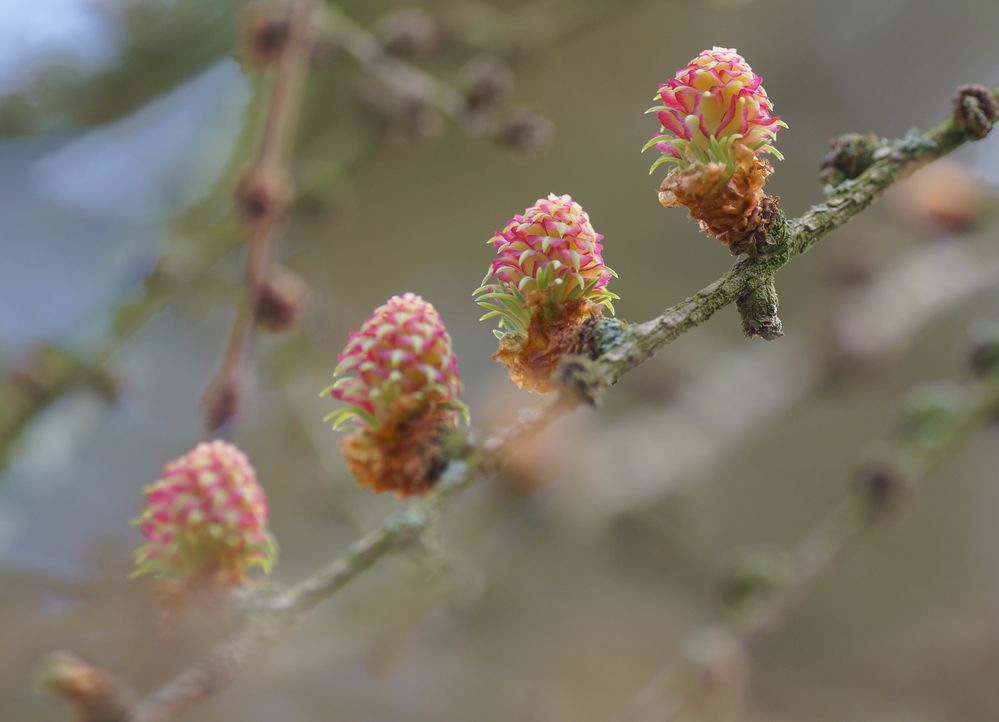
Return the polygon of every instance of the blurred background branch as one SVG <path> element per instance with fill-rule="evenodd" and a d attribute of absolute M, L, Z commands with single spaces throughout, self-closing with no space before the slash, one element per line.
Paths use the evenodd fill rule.
<path fill-rule="evenodd" d="M 790 549 L 749 548 L 729 566 L 720 584 L 720 592 L 731 613 L 729 619 L 692 631 L 683 647 L 688 655 L 668 666 L 638 692 L 614 722 L 665 722 L 669 720 L 735 720 L 743 718 L 748 669 L 746 647 L 773 630 L 828 566 L 898 507 L 905 495 L 930 475 L 940 459 L 966 441 L 980 428 L 999 419 L 999 364 L 994 363 L 999 341 L 993 328 L 987 340 L 975 353 L 978 378 L 962 384 L 947 382 L 921 386 L 910 392 L 909 406 L 894 438 L 875 450 L 873 458 L 860 465 L 846 499 L 836 505 Z"/>
<path fill-rule="evenodd" d="M 262 315 L 267 286 L 274 283 L 273 257 L 280 255 L 278 239 L 281 233 L 280 221 L 293 202 L 294 189 L 290 164 L 307 74 L 312 58 L 314 0 L 295 0 L 290 3 L 286 18 L 278 18 L 259 27 L 247 27 L 246 32 L 256 36 L 246 41 L 247 45 L 259 47 L 275 46 L 274 56 L 261 61 L 275 64 L 257 156 L 240 183 L 237 193 L 238 205 L 247 228 L 245 288 L 233 319 L 220 363 L 202 398 L 208 431 L 214 431 L 237 413 L 250 370 L 248 364 L 253 329 Z M 277 35 L 279 39 L 268 43 L 268 35 Z"/>
<path fill-rule="evenodd" d="M 68 350 L 48 345 L 34 347 L 28 356 L 14 368 L 2 370 L 0 378 L 0 469 L 6 464 L 12 451 L 12 445 L 32 419 L 61 397 L 74 392 L 89 391 L 108 401 L 113 401 L 116 394 L 116 383 L 101 364 L 81 359 Z"/>

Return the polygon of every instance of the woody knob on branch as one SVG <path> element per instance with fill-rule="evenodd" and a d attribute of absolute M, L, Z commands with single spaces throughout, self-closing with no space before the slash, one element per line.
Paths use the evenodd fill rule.
<path fill-rule="evenodd" d="M 684 204 L 704 231 L 729 247 L 734 256 L 740 253 L 757 254 L 759 244 L 767 240 L 767 228 L 777 212 L 778 198 L 765 195 L 762 188 L 773 169 L 765 155 L 783 159 L 773 144 L 778 130 L 788 126 L 772 113 L 773 106 L 762 85 L 762 80 L 735 50 L 715 47 L 701 53 L 673 78 L 661 85 L 656 97 L 658 103 L 647 111 L 656 115 L 661 125 L 660 133 L 651 139 L 642 151 L 655 147 L 662 155 L 652 166 L 650 173 L 664 163 L 675 166 L 660 185 L 659 199 L 664 208 Z"/>
<path fill-rule="evenodd" d="M 551 375 L 565 354 L 580 352 L 580 328 L 589 320 L 601 316 L 606 309 L 613 313 L 613 300 L 620 298 L 607 289 L 609 281 L 618 274 L 605 265 L 602 256 L 602 235 L 595 231 L 586 212 L 570 196 L 550 194 L 514 217 L 488 241 L 496 248 L 497 255 L 476 294 L 477 303 L 488 311 L 480 320 L 499 318 L 499 329 L 493 331 L 501 343 L 494 358 L 509 369 L 511 379 L 522 388 L 539 393 L 553 390 Z"/>
<path fill-rule="evenodd" d="M 390 490 L 401 496 L 422 494 L 432 486 L 444 465 L 446 437 L 457 427 L 459 419 L 468 420 L 468 410 L 459 398 L 462 388 L 451 340 L 436 309 L 418 295 L 408 293 L 391 298 L 376 310 L 357 332 L 351 334 L 334 374 L 341 378 L 321 393 L 344 403 L 347 407 L 329 414 L 335 430 L 349 423 L 354 428 L 340 443 L 348 465 L 360 484 L 380 492 Z"/>

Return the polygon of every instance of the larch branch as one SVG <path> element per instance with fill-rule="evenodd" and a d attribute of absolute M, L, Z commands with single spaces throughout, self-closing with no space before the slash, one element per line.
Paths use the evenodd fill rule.
<path fill-rule="evenodd" d="M 631 325 L 613 322 L 610 332 L 598 339 L 594 355 L 586 361 L 594 373 L 586 376 L 587 387 L 561 396 L 525 413 L 522 419 L 509 428 L 478 442 L 470 432 L 454 442 L 456 450 L 432 492 L 354 543 L 331 563 L 272 599 L 263 611 L 234 637 L 215 646 L 207 655 L 131 709 L 126 722 L 168 722 L 190 705 L 217 692 L 229 684 L 252 652 L 390 553 L 403 549 L 417 540 L 461 491 L 502 468 L 508 443 L 536 431 L 583 400 L 592 399 L 665 346 L 737 300 L 755 286 L 769 286 L 780 269 L 873 203 L 889 186 L 915 169 L 979 137 L 952 119 L 924 133 L 912 133 L 902 139 L 880 143 L 867 170 L 854 179 L 844 181 L 830 191 L 825 200 L 792 221 L 779 214 L 769 231 L 773 242 L 768 253 L 737 261 L 727 273 L 706 287 L 647 322 Z M 734 627 L 738 635 L 748 639 L 768 628 L 809 582 L 866 526 L 852 505 L 838 510 L 795 550 L 790 581 Z M 999 386 L 995 379 L 980 386 L 976 401 L 955 415 L 940 443 L 911 458 L 928 462 L 951 447 L 999 401 Z M 999 86 L 990 92 L 999 99 Z M 916 463 L 922 474 L 926 464 Z"/>

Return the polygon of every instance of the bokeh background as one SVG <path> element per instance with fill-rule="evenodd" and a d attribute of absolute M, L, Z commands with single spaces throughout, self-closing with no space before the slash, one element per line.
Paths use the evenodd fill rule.
<path fill-rule="evenodd" d="M 858 460 L 895 427 L 906 389 L 920 381 L 966 375 L 966 326 L 997 315 L 999 137 L 962 149 L 947 166 L 928 169 L 787 269 L 778 278 L 786 338 L 769 344 L 742 338 L 735 310 L 727 309 L 622 381 L 599 411 L 576 411 L 519 453 L 509 474 L 466 495 L 424 551 L 385 562 L 358 580 L 250 664 L 233 687 L 187 714 L 189 720 L 601 721 L 622 710 L 639 688 L 680 654 L 687 631 L 722 614 L 715 582 L 728 557 L 748 544 L 791 545 L 844 493 Z M 273 583 L 296 581 L 404 503 L 355 488 L 323 417 L 334 405 L 316 395 L 328 382 L 345 336 L 389 295 L 411 290 L 434 301 L 454 337 L 475 425 L 496 427 L 530 402 L 490 359 L 495 343 L 470 296 L 491 259 L 485 241 L 507 218 L 547 192 L 570 193 L 588 209 L 619 279 L 619 316 L 643 321 L 719 276 L 731 259 L 678 211 L 659 208 L 640 148 L 656 127 L 645 111 L 658 83 L 706 46 L 735 46 L 752 62 L 788 125 L 778 143 L 785 156 L 769 186 L 792 216 L 822 197 L 816 171 L 831 135 L 868 129 L 892 137 L 945 118 L 957 84 L 999 81 L 999 5 L 992 0 L 505 1 L 404 3 L 344 0 L 341 9 L 385 38 L 399 22 L 392 12 L 417 6 L 441 35 L 411 61 L 460 89 L 478 56 L 497 57 L 514 72 L 513 107 L 527 105 L 552 122 L 551 140 L 525 154 L 421 110 L 418 121 L 374 78 L 332 46 L 317 54 L 294 161 L 300 196 L 283 236 L 283 259 L 309 283 L 309 301 L 291 334 L 257 339 L 255 389 L 226 435 L 250 453 L 269 496 L 282 553 Z M 9 378 L 31 365 L 40 344 L 51 344 L 115 377 L 119 396 L 108 404 L 101 375 L 90 373 L 4 442 L 0 480 L 0 719 L 63 719 L 67 710 L 36 688 L 34 666 L 51 649 L 68 648 L 149 690 L 197 652 L 198 635 L 157 636 L 155 603 L 146 582 L 127 580 L 138 531 L 128 524 L 162 465 L 203 438 L 198 398 L 217 361 L 240 287 L 242 233 L 230 199 L 251 155 L 265 84 L 238 61 L 240 2 L 232 0 L 0 0 L 0 359 Z M 999 453 L 994 429 L 971 438 L 893 518 L 841 558 L 754 653 L 745 719 L 811 722 L 861 718 L 914 721 L 999 719 Z"/>

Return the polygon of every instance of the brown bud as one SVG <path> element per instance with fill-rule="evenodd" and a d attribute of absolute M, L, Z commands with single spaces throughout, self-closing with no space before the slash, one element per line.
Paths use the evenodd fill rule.
<path fill-rule="evenodd" d="M 863 505 L 866 519 L 870 522 L 877 521 L 895 509 L 902 494 L 908 486 L 908 478 L 896 464 L 874 461 L 862 466 L 856 476 L 855 487 Z"/>
<path fill-rule="evenodd" d="M 272 218 L 281 214 L 289 207 L 293 196 L 293 182 L 289 174 L 283 169 L 266 166 L 259 166 L 250 170 L 239 185 L 236 195 L 241 210 L 245 219 L 250 222 L 260 221 L 265 218 Z"/>
<path fill-rule="evenodd" d="M 513 90 L 513 77 L 508 67 L 496 58 L 485 56 L 477 59 L 471 64 L 467 72 L 468 79 L 464 92 L 465 103 L 468 110 L 473 113 L 480 113 L 491 108 L 507 99 Z"/>
<path fill-rule="evenodd" d="M 547 142 L 551 135 L 553 128 L 552 122 L 532 108 L 523 107 L 515 110 L 511 115 L 495 132 L 495 140 L 500 144 L 519 151 L 528 152 L 537 150 Z"/>
<path fill-rule="evenodd" d="M 255 314 L 257 324 L 260 328 L 275 333 L 281 333 L 287 330 L 295 321 L 299 310 L 307 294 L 307 287 L 298 275 L 286 268 L 281 267 L 275 270 L 258 290 Z"/>
<path fill-rule="evenodd" d="M 213 432 L 218 430 L 238 413 L 242 398 L 241 385 L 237 379 L 232 378 L 227 374 L 216 375 L 209 384 L 202 396 L 201 403 L 204 415 L 204 422 L 207 429 Z"/>
<path fill-rule="evenodd" d="M 837 185 L 846 180 L 854 179 L 864 172 L 873 162 L 874 153 L 880 145 L 881 141 L 875 134 L 850 133 L 829 140 L 830 149 L 821 164 L 819 175 L 823 183 L 833 186 Z"/>
<path fill-rule="evenodd" d="M 51 654 L 43 663 L 40 672 L 40 682 L 47 689 L 61 696 L 74 707 L 80 720 L 99 720 L 103 722 L 123 722 L 129 718 L 128 699 L 118 680 L 105 671 L 89 665 L 71 653 L 60 651 Z"/>
<path fill-rule="evenodd" d="M 986 137 L 991 129 L 999 112 L 996 99 L 988 89 L 978 84 L 968 84 L 958 87 L 954 100 L 954 115 L 956 122 L 960 125 L 973 137 L 977 139 L 982 139 Z"/>
<path fill-rule="evenodd" d="M 435 107 L 420 99 L 412 99 L 405 104 L 399 116 L 397 128 L 400 135 L 406 140 L 421 142 L 433 140 L 439 136 L 443 130 L 444 124 L 441 114 Z"/>
<path fill-rule="evenodd" d="M 287 18 L 276 7 L 266 4 L 256 4 L 247 8 L 242 15 L 240 31 L 240 56 L 247 65 L 254 67 L 264 66 L 276 60 L 283 51 L 288 37 L 289 24 Z"/>
<path fill-rule="evenodd" d="M 414 57 L 427 56 L 439 47 L 441 36 L 440 29 L 437 21 L 431 13 L 422 8 L 415 7 L 396 10 L 378 21 L 375 27 L 376 34 L 381 37 L 385 49 L 394 54 L 405 57 Z"/>

